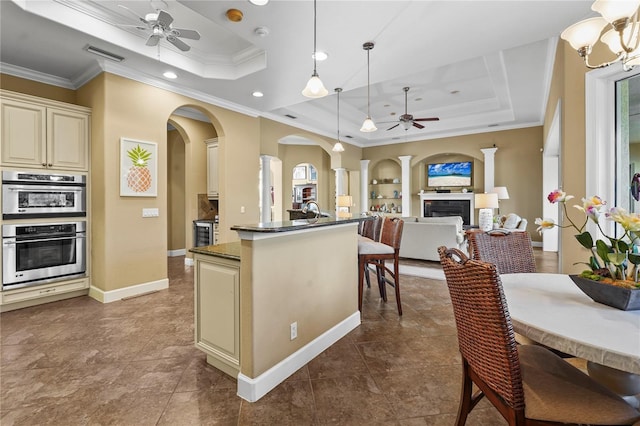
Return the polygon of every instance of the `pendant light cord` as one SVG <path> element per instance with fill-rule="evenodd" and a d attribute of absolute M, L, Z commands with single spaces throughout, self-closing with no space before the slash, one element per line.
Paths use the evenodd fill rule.
<path fill-rule="evenodd" d="M 314 69 L 313 76 L 317 75 L 316 64 L 316 50 L 317 52 L 316 44 L 317 32 L 316 28 L 317 14 L 317 5 L 316 0 L 314 0 L 314 44 L 313 51 Z"/>
<path fill-rule="evenodd" d="M 367 52 L 367 107 L 368 105 L 367 112 L 367 117 L 370 118 L 370 61 L 369 57 L 370 49 L 368 49 Z"/>
<path fill-rule="evenodd" d="M 339 129 L 340 115 L 340 92 L 343 90 L 340 88 L 334 89 L 337 93 L 337 142 L 340 143 L 340 133 Z"/>

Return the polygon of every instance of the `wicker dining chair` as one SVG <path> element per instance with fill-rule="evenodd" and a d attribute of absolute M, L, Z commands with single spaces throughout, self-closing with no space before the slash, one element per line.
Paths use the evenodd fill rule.
<path fill-rule="evenodd" d="M 438 250 L 452 301 L 463 371 L 462 389 L 456 425 L 464 426 L 468 415 L 485 395 L 510 425 L 557 425 L 566 424 L 631 425 L 640 418 L 640 413 L 628 404 L 623 399 L 545 348 L 532 345 L 516 345 L 509 312 L 498 272 L 494 264 L 468 259 L 462 251 L 441 246 Z M 472 395 L 473 383 L 479 390 Z"/>
<path fill-rule="evenodd" d="M 402 316 L 402 310 L 400 294 L 399 271 L 399 253 L 402 236 L 404 221 L 399 218 L 395 218 L 385 217 L 382 221 L 380 229 L 380 240 L 376 241 L 360 239 L 358 242 L 358 269 L 359 309 L 362 309 L 364 278 L 368 273 L 368 265 L 371 264 L 376 267 L 379 291 L 381 296 L 385 302 L 387 301 L 386 284 L 388 283 L 394 287 L 395 291 L 398 314 Z M 390 259 L 393 263 L 393 270 L 387 267 L 385 262 Z M 389 280 L 386 276 L 387 271 L 393 280 Z"/>
<path fill-rule="evenodd" d="M 475 231 L 467 233 L 470 254 L 472 259 L 478 260 L 495 264 L 499 274 L 536 272 L 536 265 L 530 236 L 528 232 L 512 232 L 504 230 L 494 230 L 487 232 L 481 232 Z"/>

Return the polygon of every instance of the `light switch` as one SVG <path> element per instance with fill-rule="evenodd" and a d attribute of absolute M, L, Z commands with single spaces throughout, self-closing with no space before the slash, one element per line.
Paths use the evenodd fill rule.
<path fill-rule="evenodd" d="M 143 208 L 142 212 L 142 216 L 143 218 L 150 217 L 159 217 L 159 209 L 157 208 Z"/>

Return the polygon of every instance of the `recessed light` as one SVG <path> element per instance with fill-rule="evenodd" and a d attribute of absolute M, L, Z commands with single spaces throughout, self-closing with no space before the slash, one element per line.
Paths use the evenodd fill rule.
<path fill-rule="evenodd" d="M 254 91 L 252 94 L 252 96 L 259 98 L 264 96 L 264 94 L 262 92 L 258 91 Z"/>
<path fill-rule="evenodd" d="M 323 61 L 327 59 L 328 58 L 328 54 L 326 52 L 320 51 L 316 51 L 315 54 L 312 54 L 312 58 L 316 59 L 318 61 Z"/>
<path fill-rule="evenodd" d="M 175 79 L 177 78 L 177 74 L 171 71 L 167 71 L 163 73 L 163 76 L 170 79 Z"/>
<path fill-rule="evenodd" d="M 418 97 L 420 98 L 416 98 L 415 101 L 421 101 L 424 99 L 422 98 Z"/>
<path fill-rule="evenodd" d="M 270 0 L 249 0 L 249 2 L 253 4 L 258 6 L 262 6 L 266 5 L 269 1 Z"/>
<path fill-rule="evenodd" d="M 457 90 L 452 90 L 451 89 L 450 94 L 454 95 L 459 93 L 461 91 Z"/>

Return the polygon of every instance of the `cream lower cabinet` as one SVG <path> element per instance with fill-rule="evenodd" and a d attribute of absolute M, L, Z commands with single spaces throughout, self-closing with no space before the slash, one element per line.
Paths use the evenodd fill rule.
<path fill-rule="evenodd" d="M 0 91 L 1 127 L 1 141 L 0 162 L 2 166 L 87 171 L 89 162 L 89 124 L 90 110 L 86 108 L 7 91 Z"/>
<path fill-rule="evenodd" d="M 194 254 L 195 264 L 195 345 L 207 354 L 207 362 L 217 368 L 236 378 L 240 369 L 239 359 L 240 343 L 239 335 L 240 331 L 240 261 L 217 257 Z"/>

